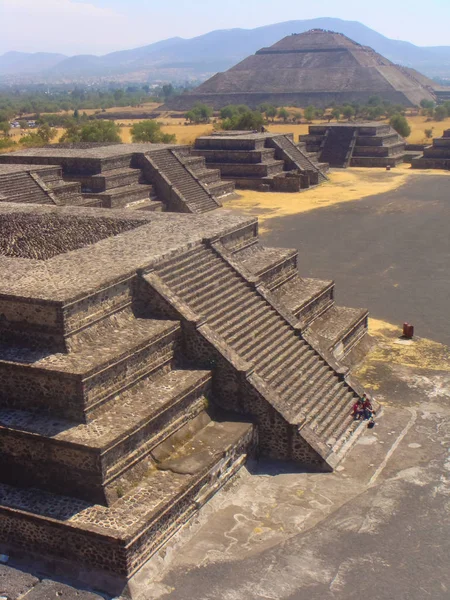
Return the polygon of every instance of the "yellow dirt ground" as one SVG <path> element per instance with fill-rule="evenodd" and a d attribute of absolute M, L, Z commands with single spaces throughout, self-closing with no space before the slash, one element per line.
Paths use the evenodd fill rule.
<path fill-rule="evenodd" d="M 450 348 L 444 345 L 426 338 L 415 337 L 411 342 L 401 338 L 402 332 L 400 327 L 384 321 L 370 318 L 369 323 L 369 332 L 375 339 L 376 345 L 369 353 L 362 364 L 354 373 L 364 386 L 374 391 L 378 390 L 377 379 L 374 375 L 376 368 L 384 364 L 390 369 L 394 366 L 411 367 L 415 370 L 422 369 L 437 371 L 450 371 Z"/>
<path fill-rule="evenodd" d="M 224 202 L 225 208 L 232 209 L 253 216 L 258 216 L 259 220 L 267 230 L 270 219 L 288 216 L 326 207 L 344 202 L 357 201 L 372 195 L 389 192 L 399 188 L 411 177 L 421 174 L 428 174 L 449 176 L 447 172 L 435 170 L 412 170 L 409 165 L 405 164 L 394 170 L 388 171 L 380 169 L 356 168 L 332 171 L 329 175 L 330 181 L 317 187 L 296 194 L 269 192 L 264 193 L 250 190 L 238 190 L 239 197 Z"/>

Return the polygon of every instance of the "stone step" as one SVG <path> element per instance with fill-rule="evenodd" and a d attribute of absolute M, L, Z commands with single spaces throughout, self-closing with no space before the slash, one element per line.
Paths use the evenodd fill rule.
<path fill-rule="evenodd" d="M 244 268 L 254 275 L 260 277 L 261 280 L 272 289 L 276 281 L 280 281 L 297 273 L 297 261 L 298 251 L 291 249 L 260 247 L 260 249 L 251 248 L 248 254 L 242 252 L 238 257 Z"/>
<path fill-rule="evenodd" d="M 280 286 L 273 290 L 276 299 L 288 309 L 292 314 L 298 318 L 304 328 L 306 327 L 322 314 L 334 305 L 334 282 L 308 278 L 302 278 L 296 276 L 287 280 Z"/>
<path fill-rule="evenodd" d="M 103 207 L 108 208 L 117 208 L 124 207 L 133 201 L 147 199 L 153 194 L 153 186 L 148 184 L 139 184 L 134 184 L 115 188 L 96 194 L 84 194 L 84 197 L 89 198 L 97 198 L 102 200 Z"/>
<path fill-rule="evenodd" d="M 227 311 L 229 306 L 236 303 L 241 298 L 247 297 L 247 290 L 242 288 L 240 279 L 236 279 L 230 283 L 225 293 L 215 296 L 214 295 L 208 296 L 201 302 L 196 304 L 196 310 L 198 314 L 204 314 L 209 319 L 213 318 L 215 314 L 220 315 Z"/>
<path fill-rule="evenodd" d="M 177 279 L 181 274 L 185 266 L 189 268 L 192 264 L 192 261 L 199 255 L 204 255 L 205 249 L 202 245 L 199 245 L 184 253 L 180 256 L 177 256 L 162 263 L 156 267 L 158 274 L 170 283 Z"/>
<path fill-rule="evenodd" d="M 199 291 L 205 288 L 208 288 L 210 284 L 216 283 L 220 282 L 223 277 L 229 278 L 232 275 L 225 265 L 221 265 L 213 264 L 203 271 L 199 272 L 197 271 L 196 275 L 184 283 L 181 287 L 179 286 L 175 289 L 180 290 L 182 287 L 184 295 L 187 300 L 198 296 Z"/>
<path fill-rule="evenodd" d="M 226 195 L 231 194 L 235 191 L 235 186 L 233 181 L 225 181 L 221 180 L 214 183 L 207 184 L 207 188 L 212 195 L 218 198 L 222 197 Z"/>
<path fill-rule="evenodd" d="M 359 426 L 364 426 L 364 422 L 359 421 L 355 421 L 351 414 L 344 414 L 336 422 L 336 426 L 327 439 L 326 443 L 333 451 L 336 454 L 348 440 Z"/>
<path fill-rule="evenodd" d="M 263 305 L 256 307 L 252 306 L 241 314 L 241 318 L 237 315 L 230 327 L 223 327 L 217 330 L 236 350 L 239 345 L 239 340 L 245 341 L 248 335 L 248 331 L 254 326 L 258 326 L 262 322 L 267 322 L 268 318 L 270 319 L 265 306 Z"/>
<path fill-rule="evenodd" d="M 262 308 L 255 317 L 250 313 L 228 333 L 228 330 L 224 336 L 228 343 L 239 353 L 241 353 L 246 344 L 253 341 L 252 336 L 249 340 L 249 334 L 262 325 L 267 326 L 268 323 L 272 322 L 272 316 L 263 304 L 261 308 Z"/>
<path fill-rule="evenodd" d="M 193 258 L 191 263 L 185 265 L 182 271 L 177 271 L 177 275 L 176 278 L 171 278 L 173 289 L 177 291 L 182 288 L 191 291 L 197 282 L 207 278 L 212 272 L 219 272 L 225 268 L 223 265 L 217 265 L 217 262 L 214 256 L 209 256 L 198 261 Z"/>
<path fill-rule="evenodd" d="M 261 163 L 247 163 L 243 164 L 233 163 L 214 163 L 210 165 L 215 168 L 220 168 L 222 178 L 223 177 L 233 177 L 237 176 L 246 177 L 266 177 L 283 172 L 284 164 L 283 160 L 272 160 Z"/>
<path fill-rule="evenodd" d="M 94 175 L 89 178 L 83 178 L 82 184 L 84 188 L 89 186 L 93 192 L 106 191 L 115 188 L 141 183 L 142 174 L 140 169 L 135 169 L 128 167 L 106 171 L 100 174 Z"/>
<path fill-rule="evenodd" d="M 205 167 L 200 170 L 195 170 L 195 174 L 199 179 L 203 183 L 207 185 L 214 183 L 221 182 L 220 177 L 220 169 L 209 169 Z"/>
<path fill-rule="evenodd" d="M 222 288 L 223 289 L 227 287 L 230 283 L 236 280 L 239 281 L 236 275 L 230 270 L 226 270 L 216 277 L 211 278 L 209 283 L 203 287 L 200 286 L 190 294 L 184 294 L 183 297 L 186 302 L 192 304 L 192 305 L 196 311 L 204 298 L 213 294 L 217 293 L 218 289 Z"/>
<path fill-rule="evenodd" d="M 297 369 L 297 362 L 301 355 L 307 352 L 308 350 L 306 343 L 300 345 L 290 336 L 283 346 L 280 343 L 279 351 L 276 357 L 270 357 L 271 359 L 269 363 L 265 364 L 262 360 L 259 366 L 259 373 L 272 384 L 276 385 L 280 377 L 284 378 L 290 374 L 290 368 Z"/>
<path fill-rule="evenodd" d="M 0 392 L 0 406 L 28 410 L 36 410 L 80 422 L 90 422 L 108 408 L 107 404 L 115 395 L 128 389 L 152 371 L 155 360 L 163 354 L 169 362 L 180 337 L 180 323 L 173 321 L 135 319 L 121 324 L 118 329 L 105 330 L 102 337 L 84 345 L 72 354 L 47 354 L 40 350 L 34 351 L 11 347 L 2 348 L 0 354 L 0 374 L 6 380 Z"/>
<path fill-rule="evenodd" d="M 290 411 L 292 416 L 297 415 L 301 410 L 305 413 L 305 408 L 308 404 L 308 400 L 323 383 L 324 378 L 332 376 L 332 373 L 327 364 L 323 362 L 315 361 L 317 362 L 308 369 L 307 377 L 302 377 L 303 381 L 298 381 L 284 394 L 289 394 L 289 399 Z"/>
<path fill-rule="evenodd" d="M 160 463 L 158 469 L 151 470 L 144 479 L 110 507 L 95 505 L 84 501 L 33 489 L 21 489 L 4 484 L 0 484 L 0 535 L 2 542 L 27 553 L 63 558 L 75 564 L 129 578 L 223 485 L 237 472 L 253 449 L 253 426 L 247 423 L 222 421 L 209 423 L 186 444 Z"/>
<path fill-rule="evenodd" d="M 225 329 L 229 332 L 232 326 L 242 317 L 250 311 L 254 310 L 257 311 L 259 303 L 257 298 L 248 294 L 242 302 L 234 301 L 238 299 L 238 295 L 233 298 L 229 298 L 225 306 L 221 312 L 215 311 L 213 316 L 209 321 L 210 325 L 220 332 Z"/>
<path fill-rule="evenodd" d="M 125 208 L 132 210 L 141 211 L 157 212 L 161 212 L 164 210 L 164 206 L 162 202 L 149 199 L 144 199 L 142 200 L 137 200 L 125 205 L 124 209 Z"/>
<path fill-rule="evenodd" d="M 284 395 L 289 394 L 299 380 L 304 380 L 304 377 L 310 368 L 319 367 L 316 354 L 312 351 L 304 354 L 296 365 L 296 369 L 293 369 L 290 376 L 280 380 L 277 384 L 278 385 L 272 384 L 279 394 Z"/>
<path fill-rule="evenodd" d="M 355 396 L 347 390 L 341 389 L 332 402 L 329 407 L 325 417 L 315 429 L 315 432 L 329 443 L 329 438 L 333 437 L 337 440 L 341 434 L 343 428 L 344 432 L 347 427 L 343 426 L 348 417 L 351 413 L 351 409 L 352 405 L 355 401 Z"/>
<path fill-rule="evenodd" d="M 118 499 L 123 490 L 134 484 L 154 463 L 151 453 L 154 448 L 203 413 L 210 390 L 211 374 L 207 371 L 174 370 L 145 379 L 121 395 L 120 400 L 92 423 L 79 425 L 72 422 L 24 411 L 5 409 L 0 410 L 0 448 L 3 456 L 0 465 L 0 481 L 22 487 L 34 487 L 83 499 L 90 502 L 109 505 Z"/>
<path fill-rule="evenodd" d="M 245 358 L 250 362 L 254 362 L 258 366 L 259 360 L 264 358 L 274 350 L 274 345 L 278 350 L 278 342 L 281 336 L 291 330 L 286 329 L 281 319 L 272 318 L 264 325 L 257 324 L 254 328 L 254 335 L 248 337 L 245 345 L 240 347 L 240 351 Z"/>
<path fill-rule="evenodd" d="M 323 379 L 317 383 L 314 393 L 310 394 L 306 402 L 305 408 L 308 412 L 307 420 L 308 422 L 312 421 L 317 414 L 321 411 L 322 403 L 323 398 L 332 398 L 340 387 L 340 381 L 337 377 L 331 378 L 324 374 Z"/>

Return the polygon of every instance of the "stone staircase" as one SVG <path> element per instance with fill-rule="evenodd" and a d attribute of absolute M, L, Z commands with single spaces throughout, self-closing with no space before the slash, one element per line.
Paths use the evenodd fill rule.
<path fill-rule="evenodd" d="M 188 170 L 190 170 L 216 199 L 222 199 L 234 193 L 235 189 L 235 186 L 233 181 L 222 180 L 220 169 L 208 169 L 206 165 L 206 160 L 204 157 L 191 155 L 191 148 L 184 154 L 180 151 L 177 152 L 178 157 Z"/>
<path fill-rule="evenodd" d="M 334 282 L 300 277 L 297 266 L 298 252 L 292 249 L 270 248 L 261 245 L 256 238 L 250 243 L 234 252 L 233 257 L 248 273 L 250 277 L 255 277 L 290 314 L 297 319 L 303 333 L 314 336 L 314 341 L 318 349 L 333 361 L 345 359 L 368 332 L 368 310 L 336 306 L 334 298 Z"/>
<path fill-rule="evenodd" d="M 346 168 L 349 166 L 356 141 L 356 132 L 354 128 L 340 127 L 342 128 L 331 128 L 327 129 L 321 148 L 320 158 L 321 162 L 327 162 L 331 167 L 338 168 Z"/>
<path fill-rule="evenodd" d="M 2 201 L 46 204 L 53 204 L 52 200 L 48 194 L 42 189 L 29 172 L 20 172 L 8 174 L 0 174 L 0 198 Z"/>
<path fill-rule="evenodd" d="M 319 184 L 329 180 L 323 169 L 308 156 L 306 152 L 302 151 L 300 147 L 294 143 L 288 135 L 280 135 L 270 138 L 270 143 L 280 151 L 285 161 L 292 163 L 300 172 L 304 172 L 309 174 L 311 178 L 311 184 Z"/>
<path fill-rule="evenodd" d="M 361 123 L 310 125 L 309 134 L 300 136 L 301 143 L 306 144 L 306 152 L 311 153 L 318 153 L 320 160 L 326 160 L 331 166 L 341 168 L 350 167 L 394 167 L 404 160 L 406 142 L 389 124 L 368 122 Z"/>
<path fill-rule="evenodd" d="M 258 288 L 252 287 L 236 266 L 237 261 L 231 262 L 222 256 L 218 250 L 201 245 L 157 266 L 154 273 L 145 277 L 148 283 L 174 302 L 178 298 L 192 315 L 198 315 L 199 331 L 206 325 L 213 334 L 208 336 L 210 343 L 224 344 L 231 356 L 239 357 L 263 385 L 264 393 L 259 391 L 281 419 L 293 427 L 291 434 L 301 444 L 296 435 L 312 444 L 324 464 L 331 464 L 338 450 L 353 431 L 354 426 L 350 410 L 358 395 L 323 357 L 300 335 L 299 330 Z M 266 430 L 260 419 L 259 407 L 249 413 L 258 420 L 260 439 Z M 262 440 L 262 446 L 270 443 Z M 292 448 L 291 457 L 296 454 Z"/>
<path fill-rule="evenodd" d="M 66 339 L 67 352 L 60 352 L 60 341 L 47 337 L 41 345 L 23 343 L 16 345 L 10 343 L 0 348 L 0 373 L 4 384 L 0 393 L 0 446 L 2 454 L 0 469 L 0 538 L 11 549 L 26 550 L 28 556 L 48 556 L 80 565 L 88 569 L 128 578 L 242 466 L 255 443 L 253 426 L 247 422 L 223 419 L 211 409 L 211 371 L 183 367 L 181 353 L 182 332 L 179 321 L 138 317 L 131 307 L 132 281 L 119 281 L 93 295 L 79 297 L 64 309 L 60 333 Z"/>
<path fill-rule="evenodd" d="M 144 161 L 147 165 L 148 177 L 154 182 L 160 197 L 168 198 L 168 206 L 177 211 L 195 213 L 202 213 L 215 210 L 220 204 L 211 193 L 182 161 L 174 149 L 160 149 L 147 154 Z"/>

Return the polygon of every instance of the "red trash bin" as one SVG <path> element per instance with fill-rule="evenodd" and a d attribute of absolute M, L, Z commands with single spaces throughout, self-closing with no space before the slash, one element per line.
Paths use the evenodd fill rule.
<path fill-rule="evenodd" d="M 414 336 L 414 326 L 408 323 L 404 323 L 403 326 L 403 337 L 410 339 Z"/>

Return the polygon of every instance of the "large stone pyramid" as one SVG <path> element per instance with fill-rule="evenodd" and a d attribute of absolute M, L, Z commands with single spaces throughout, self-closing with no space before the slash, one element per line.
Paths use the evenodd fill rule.
<path fill-rule="evenodd" d="M 433 82 L 413 70 L 397 66 L 370 48 L 357 43 L 342 34 L 323 30 L 312 30 L 301 34 L 291 34 L 269 48 L 263 48 L 226 72 L 217 74 L 191 92 L 174 98 L 169 105 L 172 109 L 189 109 L 196 102 L 200 101 L 219 108 L 229 104 L 244 104 L 254 107 L 263 102 L 270 102 L 277 105 L 328 106 L 333 102 L 340 104 L 347 102 L 366 102 L 371 95 L 378 95 L 389 102 L 407 105 L 418 105 L 422 99 L 434 100 Z"/>

